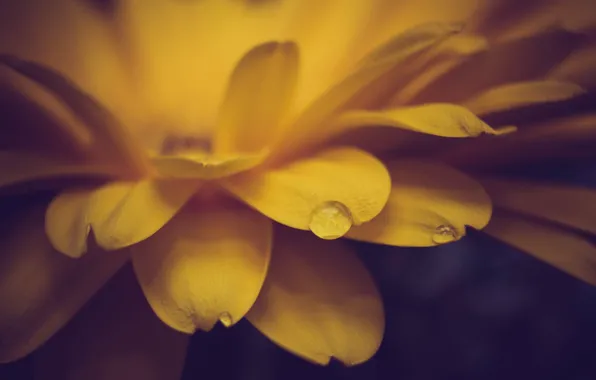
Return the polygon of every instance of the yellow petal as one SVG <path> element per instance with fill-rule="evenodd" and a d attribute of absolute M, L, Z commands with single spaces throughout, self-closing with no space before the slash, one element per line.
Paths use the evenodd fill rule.
<path fill-rule="evenodd" d="M 553 225 L 537 223 L 516 215 L 496 213 L 489 224 L 483 231 L 488 234 L 547 263 L 556 267 L 592 285 L 596 285 L 596 247 L 590 240 L 577 234 L 559 228 Z"/>
<path fill-rule="evenodd" d="M 126 129 L 114 115 L 94 98 L 56 71 L 37 63 L 24 61 L 14 57 L 0 56 L 0 64 L 11 69 L 42 86 L 58 100 L 60 107 L 59 112 L 70 116 L 69 121 L 79 123 L 79 130 L 86 130 L 91 137 L 95 155 L 100 162 L 109 163 L 117 163 L 122 170 L 127 169 L 132 174 L 145 174 L 149 169 L 147 158 L 141 148 Z"/>
<path fill-rule="evenodd" d="M 550 73 L 549 76 L 551 79 L 576 83 L 589 88 L 594 88 L 596 85 L 596 74 L 594 68 L 596 65 L 596 45 L 592 43 L 583 48 L 576 51 L 571 55 Z"/>
<path fill-rule="evenodd" d="M 351 148 L 339 148 L 328 150 L 281 167 L 249 172 L 221 180 L 222 185 L 233 194 L 260 212 L 278 222 L 294 228 L 305 230 L 311 229 L 319 235 L 327 235 L 326 231 L 319 231 L 326 215 L 332 225 L 326 226 L 332 230 L 334 221 L 340 222 L 339 229 L 344 231 L 328 232 L 328 238 L 337 238 L 344 234 L 352 224 L 357 225 L 370 220 L 378 214 L 386 203 L 390 189 L 390 179 L 387 171 L 381 162 L 367 153 Z"/>
<path fill-rule="evenodd" d="M 2 187 L 35 180 L 47 179 L 59 177 L 82 176 L 89 178 L 105 178 L 115 175 L 115 170 L 111 166 L 88 164 L 82 163 L 82 164 L 66 161 L 62 161 L 51 158 L 27 153 L 6 151 L 0 151 L 0 187 Z"/>
<path fill-rule="evenodd" d="M 65 191 L 53 200 L 46 215 L 46 230 L 55 248 L 72 257 L 79 257 L 85 252 L 87 235 L 91 229 L 98 245 L 108 250 L 113 250 L 131 245 L 148 238 L 156 232 L 174 216 L 195 193 L 199 187 L 200 183 L 188 180 L 145 180 L 138 182 L 114 182 L 92 190 L 83 190 Z"/>
<path fill-rule="evenodd" d="M 534 82 L 524 82 L 504 85 L 493 88 L 486 91 L 465 102 L 464 106 L 477 115 L 484 115 L 537 104 L 560 101 L 572 98 L 582 94 L 585 92 L 581 87 L 573 83 L 550 81 L 536 81 Z"/>
<path fill-rule="evenodd" d="M 268 219 L 249 209 L 237 209 L 207 211 L 187 210 L 178 215 L 154 237 L 132 247 L 134 269 L 148 301 L 159 318 L 169 326 L 181 332 L 192 333 L 197 329 L 210 330 L 218 320 L 228 327 L 242 319 L 253 304 L 262 286 L 269 264 L 272 236 L 272 224 Z"/>
<path fill-rule="evenodd" d="M 153 164 L 161 178 L 189 178 L 212 179 L 233 175 L 253 168 L 262 162 L 266 156 L 266 151 L 260 153 L 248 155 L 224 156 L 212 156 L 202 153 L 185 153 L 169 156 L 159 156 L 152 159 Z"/>
<path fill-rule="evenodd" d="M 146 301 L 130 267 L 126 266 L 91 300 L 71 322 L 38 351 L 33 356 L 33 361 L 36 380 L 81 380 L 122 380 L 135 379 L 152 380 L 179 379 L 183 370 L 189 337 L 172 330 L 163 325 L 148 306 Z"/>
<path fill-rule="evenodd" d="M 253 153 L 266 148 L 279 131 L 282 122 L 291 104 L 298 76 L 298 66 L 299 62 L 297 45 L 292 42 L 285 43 L 271 42 L 256 47 L 249 51 L 240 61 L 231 77 L 227 92 L 220 110 L 214 141 L 214 151 L 218 154 Z"/>
<path fill-rule="evenodd" d="M 485 178 L 481 182 L 489 194 L 495 206 L 520 213 L 541 218 L 553 222 L 562 224 L 588 232 L 596 234 L 596 191 L 586 188 L 574 187 L 559 185 L 534 183 L 526 181 L 507 180 L 494 178 Z"/>
<path fill-rule="evenodd" d="M 502 138 L 489 141 L 476 141 L 472 144 L 456 146 L 441 153 L 440 158 L 455 166 L 468 168 L 481 169 L 508 165 L 520 162 L 531 163 L 560 158 L 565 160 L 578 157 L 591 157 L 593 152 L 593 142 L 596 135 L 596 113 L 553 119 L 539 123 L 531 124 L 520 128 L 519 132 Z"/>
<path fill-rule="evenodd" d="M 365 58 L 362 65 L 352 73 L 333 87 L 307 107 L 287 131 L 278 140 L 273 149 L 276 159 L 281 159 L 318 144 L 325 140 L 329 137 L 326 128 L 321 128 L 324 123 L 335 114 L 349 108 L 355 108 L 367 97 L 366 90 L 370 87 L 375 87 L 375 82 L 383 81 L 385 75 L 398 68 L 400 64 L 442 41 L 449 36 L 457 32 L 458 28 L 452 24 L 442 24 L 432 23 L 413 28 L 402 33 L 388 44 L 377 51 L 369 58 Z M 377 93 L 379 88 L 374 88 L 372 92 Z M 400 48 L 395 51 L 392 47 Z M 291 145 L 286 142 L 291 141 Z"/>
<path fill-rule="evenodd" d="M 49 145 L 53 147 L 52 151 L 62 153 L 66 150 L 73 155 L 83 155 L 92 143 L 92 137 L 89 130 L 84 126 L 60 103 L 58 99 L 36 82 L 3 65 L 0 65 L 0 96 L 3 106 L 3 111 L 0 117 L 0 146 L 4 149 L 16 149 L 15 144 L 19 148 L 34 148 L 38 151 Z M 46 149 L 43 153 L 50 153 Z M 16 140 L 19 136 L 21 141 Z"/>
<path fill-rule="evenodd" d="M 4 305 L 0 310 L 0 362 L 8 362 L 24 357 L 44 343 L 70 319 L 87 301 L 124 263 L 128 257 L 120 251 L 108 254 L 104 252 L 92 252 L 80 260 L 73 260 L 62 255 L 53 249 L 48 241 L 43 228 L 43 218 L 46 202 L 34 204 L 27 203 L 16 206 L 17 212 L 12 216 L 3 211 L 3 226 L 0 235 L 0 304 Z"/>
<path fill-rule="evenodd" d="M 481 229 L 489 222 L 492 210 L 490 199 L 480 184 L 466 175 L 453 168 L 438 162 L 411 160 L 392 161 L 388 166 L 392 179 L 392 190 L 388 203 L 380 214 L 370 222 L 352 229 L 347 236 L 352 239 L 398 246 L 431 246 L 456 241 L 465 235 L 465 226 Z"/>
<path fill-rule="evenodd" d="M 575 49 L 579 47 L 584 37 L 564 30 L 551 28 L 534 35 L 494 44 L 488 50 L 475 54 L 437 78 L 434 82 L 429 84 L 414 97 L 410 101 L 418 104 L 439 102 L 460 103 L 475 95 L 491 88 L 510 83 L 538 80 L 542 79 L 555 67 L 568 57 Z"/>
<path fill-rule="evenodd" d="M 300 232 L 279 228 L 276 232 L 276 238 L 269 273 L 259 297 L 247 317 L 252 324 L 275 343 L 297 355 L 319 364 L 327 364 L 333 356 L 349 366 L 366 361 L 375 354 L 382 340 L 385 322 L 382 302 L 371 277 L 350 247 L 342 241 L 325 241 Z"/>
<path fill-rule="evenodd" d="M 3 2 L 0 18 L 0 55 L 4 54 L 40 64 L 67 75 L 72 82 L 90 92 L 92 96 L 120 117 L 129 117 L 134 113 L 139 103 L 138 96 L 133 96 L 134 92 L 131 83 L 133 68 L 127 65 L 126 59 L 130 53 L 122 37 L 113 26 L 113 15 L 94 9 L 95 2 L 64 0 L 56 0 L 49 3 L 43 0 L 32 0 L 24 2 L 12 3 Z"/>
<path fill-rule="evenodd" d="M 444 137 L 457 138 L 476 137 L 484 133 L 496 135 L 504 132 L 493 129 L 464 107 L 451 104 L 430 104 L 419 106 L 405 107 L 381 111 L 350 111 L 339 116 L 336 120 L 331 122 L 329 129 L 334 130 L 338 134 L 342 132 L 358 128 L 382 126 L 387 127 Z"/>

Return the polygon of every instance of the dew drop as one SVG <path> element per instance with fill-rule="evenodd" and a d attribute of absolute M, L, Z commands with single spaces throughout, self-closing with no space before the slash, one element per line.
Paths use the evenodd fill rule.
<path fill-rule="evenodd" d="M 349 230 L 353 224 L 353 220 L 349 209 L 342 203 L 335 201 L 329 201 L 321 204 L 314 209 L 312 213 L 309 228 L 315 235 L 322 239 L 331 240 L 339 238 L 345 235 Z"/>
<path fill-rule="evenodd" d="M 432 237 L 432 241 L 437 245 L 449 243 L 458 240 L 459 236 L 455 228 L 451 225 L 441 225 L 436 228 L 434 235 Z"/>
<path fill-rule="evenodd" d="M 232 326 L 233 322 L 232 316 L 227 312 L 222 312 L 219 317 L 219 321 L 226 327 L 228 327 Z"/>

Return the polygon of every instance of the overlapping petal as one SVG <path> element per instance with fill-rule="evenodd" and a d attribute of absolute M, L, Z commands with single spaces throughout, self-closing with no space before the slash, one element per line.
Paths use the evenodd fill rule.
<path fill-rule="evenodd" d="M 145 180 L 137 182 L 113 182 L 95 189 L 68 190 L 57 196 L 49 206 L 46 215 L 46 230 L 50 240 L 56 249 L 72 257 L 80 257 L 86 250 L 87 235 L 92 231 L 97 244 L 108 250 L 119 249 L 142 241 L 155 233 L 174 216 L 195 193 L 201 184 L 193 180 Z"/>
<path fill-rule="evenodd" d="M 587 238 L 571 231 L 563 229 L 549 223 L 539 223 L 515 214 L 505 213 L 495 213 L 489 225 L 483 230 L 488 234 L 512 246 L 591 284 L 596 286 L 596 246 Z"/>
<path fill-rule="evenodd" d="M 585 187 L 576 187 L 544 183 L 536 183 L 528 181 L 502 179 L 496 178 L 482 178 L 481 182 L 489 194 L 495 206 L 501 208 L 530 216 L 536 217 L 590 233 L 596 234 L 596 191 Z"/>
<path fill-rule="evenodd" d="M 368 153 L 352 148 L 337 148 L 324 151 L 283 166 L 252 171 L 221 180 L 222 186 L 250 206 L 279 223 L 298 229 L 308 230 L 312 220 L 314 211 L 319 207 L 329 202 L 338 202 L 347 208 L 352 223 L 356 225 L 369 221 L 380 213 L 389 196 L 390 186 L 389 174 L 382 163 Z"/>
<path fill-rule="evenodd" d="M 243 57 L 230 77 L 227 93 L 221 106 L 214 138 L 214 152 L 221 154 L 250 153 L 258 152 L 268 147 L 269 143 L 280 133 L 279 129 L 292 103 L 298 76 L 299 60 L 297 44 L 291 42 L 283 43 L 271 42 L 256 47 L 251 50 Z"/>
<path fill-rule="evenodd" d="M 196 329 L 210 330 L 218 320 L 228 327 L 240 320 L 252 306 L 260 290 L 266 275 L 271 251 L 272 237 L 272 222 L 252 210 L 242 209 L 202 210 L 186 210 L 178 215 L 153 237 L 132 247 L 135 273 L 152 308 L 163 322 L 180 332 L 193 333 Z"/>
<path fill-rule="evenodd" d="M 382 302 L 370 275 L 349 246 L 340 241 L 324 241 L 297 231 L 279 228 L 276 232 L 276 239 L 269 273 L 259 297 L 247 317 L 254 326 L 277 344 L 298 355 L 319 364 L 327 364 L 332 357 L 350 365 L 358 364 L 369 359 L 378 349 L 382 339 L 384 328 L 384 316 Z"/>
<path fill-rule="evenodd" d="M 492 113 L 506 111 L 536 104 L 543 104 L 566 100 L 581 95 L 586 91 L 578 85 L 566 82 L 548 81 L 534 81 L 509 84 L 490 89 L 465 102 L 464 105 L 474 113 L 481 116 Z"/>
<path fill-rule="evenodd" d="M 398 246 L 431 246 L 456 241 L 465 234 L 466 225 L 480 230 L 489 222 L 492 210 L 491 201 L 480 184 L 460 171 L 438 162 L 415 160 L 401 160 L 388 163 L 392 179 L 392 190 L 387 204 L 381 213 L 370 222 L 354 228 L 346 236 L 352 239 Z"/>
<path fill-rule="evenodd" d="M 0 362 L 12 361 L 23 357 L 39 347 L 70 320 L 96 291 L 102 287 L 108 280 L 127 260 L 128 256 L 118 251 L 106 256 L 104 252 L 92 252 L 83 259 L 75 261 L 63 256 L 53 249 L 46 237 L 43 226 L 43 215 L 46 202 L 18 205 L 13 217 L 5 213 L 0 242 L 0 302 L 3 306 L 0 310 Z"/>

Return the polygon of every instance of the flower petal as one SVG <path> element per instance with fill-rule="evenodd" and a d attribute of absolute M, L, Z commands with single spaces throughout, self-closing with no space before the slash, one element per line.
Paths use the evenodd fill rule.
<path fill-rule="evenodd" d="M 57 177 L 80 176 L 100 178 L 106 178 L 114 175 L 114 169 L 110 166 L 68 162 L 37 155 L 19 152 L 4 151 L 0 151 L 0 187 L 8 186 L 24 182 Z"/>
<path fill-rule="evenodd" d="M 259 297 L 247 317 L 252 324 L 269 338 L 282 347 L 300 356 L 319 364 L 327 364 L 333 356 L 346 364 L 353 365 L 366 361 L 377 351 L 382 340 L 385 322 L 382 302 L 371 276 L 347 244 L 340 241 L 327 241 L 296 231 L 280 228 L 276 233 L 276 239 L 269 273 Z"/>
<path fill-rule="evenodd" d="M 0 66 L 4 66 L 37 83 L 45 89 L 59 101 L 53 105 L 59 105 L 59 112 L 69 116 L 69 121 L 79 124 L 77 129 L 88 133 L 87 137 L 92 140 L 87 142 L 93 145 L 93 152 L 100 162 L 109 163 L 117 163 L 121 170 L 127 169 L 131 175 L 138 175 L 148 172 L 149 168 L 148 160 L 141 148 L 126 129 L 114 115 L 95 99 L 59 73 L 50 68 L 34 62 L 25 61 L 15 57 L 0 55 Z"/>
<path fill-rule="evenodd" d="M 431 246 L 456 241 L 465 235 L 465 226 L 481 229 L 489 222 L 492 210 L 490 199 L 480 184 L 461 172 L 442 163 L 416 160 L 400 160 L 388 164 L 393 183 L 389 201 L 381 213 L 370 222 L 352 229 L 346 236 L 352 239 L 398 246 Z"/>
<path fill-rule="evenodd" d="M 169 326 L 181 332 L 192 333 L 197 329 L 209 331 L 219 319 L 227 327 L 240 320 L 252 306 L 262 286 L 269 264 L 272 236 L 272 224 L 268 219 L 248 209 L 232 209 L 228 210 L 203 211 L 187 210 L 179 214 L 155 236 L 133 247 L 133 266 L 146 297 L 158 317 Z"/>
<path fill-rule="evenodd" d="M 37 151 L 41 150 L 45 153 L 64 153 L 65 150 L 72 155 L 83 155 L 90 146 L 92 141 L 90 133 L 78 120 L 74 118 L 54 96 L 34 81 L 3 65 L 0 65 L 0 97 L 3 107 L 0 117 L 0 148 L 5 149 L 29 149 L 33 148 Z"/>
<path fill-rule="evenodd" d="M 337 148 L 323 151 L 315 155 L 281 167 L 243 173 L 220 181 L 223 187 L 255 209 L 278 222 L 297 229 L 307 230 L 312 227 L 314 214 L 320 207 L 332 202 L 340 204 L 347 209 L 351 223 L 357 225 L 370 220 L 378 214 L 386 203 L 390 189 L 390 177 L 382 163 L 368 153 L 352 148 Z"/>
<path fill-rule="evenodd" d="M 224 156 L 211 156 L 207 154 L 199 153 L 185 153 L 169 156 L 160 156 L 153 158 L 152 162 L 157 171 L 162 178 L 189 178 L 212 179 L 233 175 L 253 168 L 261 163 L 266 158 L 266 151 L 260 153 L 248 155 Z"/>
<path fill-rule="evenodd" d="M 494 130 L 466 108 L 451 104 L 431 104 L 419 106 L 405 107 L 381 111 L 350 111 L 339 116 L 336 120 L 331 122 L 330 129 L 340 133 L 348 130 L 365 127 L 380 126 L 391 127 L 421 133 L 444 137 L 459 138 L 476 137 L 484 133 L 496 135 L 504 131 Z"/>
<path fill-rule="evenodd" d="M 124 263 L 128 257 L 120 252 L 105 255 L 100 252 L 92 252 L 80 260 L 72 260 L 61 255 L 52 248 L 46 237 L 43 227 L 43 214 L 46 202 L 35 205 L 29 204 L 30 208 L 19 206 L 16 216 L 7 216 L 5 212 L 0 242 L 0 304 L 5 305 L 0 310 L 0 362 L 9 362 L 23 357 L 39 347 L 66 323 L 83 305 Z"/>
<path fill-rule="evenodd" d="M 108 251 L 126 247 L 148 238 L 160 229 L 177 213 L 199 188 L 200 183 L 188 180 L 145 180 L 138 182 L 112 182 L 97 189 L 65 191 L 53 200 L 46 214 L 46 230 L 54 247 L 69 256 L 78 257 L 85 253 L 87 236 L 92 228 L 97 244 Z"/>
<path fill-rule="evenodd" d="M 409 101 L 420 104 L 439 102 L 460 103 L 491 88 L 510 83 L 528 81 L 541 80 L 555 67 L 568 57 L 574 50 L 580 46 L 585 37 L 581 35 L 560 29 L 551 28 L 534 35 L 494 44 L 487 50 L 476 54 L 445 73 L 427 86 Z"/>
<path fill-rule="evenodd" d="M 115 380 L 140 379 L 149 380 L 179 379 L 184 366 L 188 337 L 167 328 L 157 319 L 148 305 L 130 267 L 126 266 L 81 311 L 70 323 L 38 351 L 33 355 L 36 380 L 48 379 L 77 380 L 81 379 L 96 380 L 110 379 Z"/>
<path fill-rule="evenodd" d="M 516 133 L 503 138 L 490 141 L 478 141 L 471 144 L 457 146 L 442 151 L 439 158 L 455 166 L 480 170 L 524 162 L 528 164 L 543 161 L 547 159 L 567 159 L 579 157 L 591 157 L 596 136 L 596 114 L 592 113 L 564 118 L 559 118 L 525 126 Z"/>
<path fill-rule="evenodd" d="M 592 88 L 596 87 L 596 74 L 594 68 L 596 65 L 596 44 L 593 43 L 588 45 L 584 49 L 579 49 L 572 54 L 549 74 L 549 78 L 556 80 L 576 83 L 588 88 Z"/>
<path fill-rule="evenodd" d="M 506 243 L 562 270 L 592 285 L 596 285 L 596 246 L 588 239 L 572 232 L 567 231 L 550 224 L 538 223 L 514 214 L 506 214 L 498 212 L 494 215 L 489 224 L 483 231 L 492 236 Z"/>
<path fill-rule="evenodd" d="M 509 180 L 494 178 L 487 178 L 480 181 L 491 197 L 495 206 L 501 208 L 523 214 L 537 217 L 584 231 L 596 234 L 596 191 L 592 189 L 549 184 L 543 184 L 524 181 Z"/>
<path fill-rule="evenodd" d="M 350 108 L 363 107 L 362 101 L 367 98 L 366 89 L 373 86 L 376 82 L 385 80 L 384 76 L 399 68 L 400 64 L 439 43 L 458 31 L 458 27 L 451 24 L 445 24 L 429 23 L 406 31 L 372 54 L 371 58 L 365 58 L 359 68 L 316 100 L 305 109 L 287 132 L 281 135 L 272 149 L 274 157 L 279 160 L 295 154 L 297 150 L 303 150 L 319 144 L 329 137 L 325 128 L 321 128 L 321 125 L 335 114 Z M 378 92 L 378 88 L 374 88 L 373 93 Z M 292 141 L 291 146 L 286 141 Z"/>
<path fill-rule="evenodd" d="M 291 105 L 298 75 L 298 68 L 299 62 L 297 45 L 292 42 L 285 43 L 271 42 L 256 47 L 251 50 L 241 59 L 231 77 L 226 96 L 220 110 L 214 141 L 214 153 L 219 154 L 229 154 L 257 152 L 267 147 L 269 143 L 279 132 L 280 125 Z"/>
<path fill-rule="evenodd" d="M 464 106 L 477 115 L 484 115 L 492 113 L 499 112 L 531 105 L 560 101 L 572 98 L 582 94 L 586 91 L 576 84 L 566 82 L 546 81 L 535 81 L 533 82 L 524 82 L 502 85 L 488 90 L 465 102 Z"/>
<path fill-rule="evenodd" d="M 134 72 L 127 59 L 131 50 L 120 33 L 114 27 L 115 21 L 112 15 L 96 11 L 93 6 L 98 2 L 89 1 L 55 0 L 51 4 L 43 0 L 30 0 L 25 2 L 12 3 L 8 1 L 2 1 L 0 20 L 0 55 L 4 54 L 40 64 L 57 71 L 67 74 L 74 83 L 90 92 L 92 96 L 120 117 L 132 115 L 139 102 L 138 96 L 134 96 L 132 81 Z"/>

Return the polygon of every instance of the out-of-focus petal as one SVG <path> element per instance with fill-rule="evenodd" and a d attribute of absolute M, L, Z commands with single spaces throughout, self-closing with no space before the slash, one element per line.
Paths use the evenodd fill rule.
<path fill-rule="evenodd" d="M 46 218 L 46 230 L 54 247 L 69 256 L 78 257 L 85 253 L 87 236 L 91 230 L 98 245 L 108 250 L 118 249 L 134 244 L 147 238 L 155 233 L 174 216 L 195 193 L 201 184 L 190 180 L 145 180 L 137 182 L 113 182 L 96 189 L 66 191 L 57 196 L 48 207 Z"/>
<path fill-rule="evenodd" d="M 457 138 L 476 137 L 484 133 L 495 135 L 501 133 L 489 126 L 467 109 L 458 105 L 448 104 L 431 104 L 419 106 L 406 107 L 380 111 L 350 111 L 338 116 L 336 120 L 330 121 L 329 130 L 335 130 L 337 134 L 357 128 L 374 127 L 389 127 L 443 137 Z"/>
<path fill-rule="evenodd" d="M 528 181 L 512 180 L 493 178 L 483 178 L 481 182 L 489 194 L 495 206 L 501 208 L 536 217 L 577 229 L 596 234 L 596 190 L 585 188 L 566 186 L 562 185 L 534 183 Z"/>
<path fill-rule="evenodd" d="M 580 235 L 550 224 L 538 223 L 514 214 L 508 214 L 496 213 L 489 224 L 483 231 L 488 234 L 508 244 L 556 267 L 592 285 L 596 285 L 596 246 L 588 239 Z"/>
<path fill-rule="evenodd" d="M 115 174 L 115 170 L 112 166 L 99 165 L 57 160 L 51 158 L 28 153 L 5 151 L 0 151 L 0 187 L 14 185 L 19 183 L 52 178 L 74 176 L 92 178 L 107 178 Z"/>
<path fill-rule="evenodd" d="M 78 380 L 82 379 L 95 380 L 127 380 L 132 379 L 155 380 L 172 380 L 180 378 L 185 360 L 188 337 L 170 329 L 159 321 L 148 306 L 130 267 L 126 266 L 89 302 L 73 320 L 34 355 L 34 379 L 39 380 Z"/>
<path fill-rule="evenodd" d="M 588 88 L 596 88 L 596 70 L 593 69 L 596 67 L 596 44 L 593 43 L 586 46 L 585 48 L 578 50 L 571 55 L 550 73 L 549 74 L 549 78 L 556 80 L 576 83 Z"/>
<path fill-rule="evenodd" d="M 63 118 L 67 118 L 67 122 L 76 124 L 75 128 L 86 136 L 89 153 L 97 162 L 116 164 L 119 169 L 133 175 L 141 175 L 149 172 L 148 159 L 140 146 L 126 126 L 101 103 L 60 73 L 38 63 L 25 61 L 17 57 L 0 55 L 0 65 L 11 69 L 42 87 L 46 91 L 45 95 L 55 97 L 55 102 L 51 104 L 46 100 L 46 106 L 54 106 L 54 111 L 61 113 Z"/>
<path fill-rule="evenodd" d="M 485 51 L 475 54 L 437 78 L 410 100 L 414 103 L 426 103 L 439 102 L 460 103 L 488 89 L 509 83 L 528 81 L 541 80 L 554 68 L 567 58 L 575 49 L 579 48 L 585 39 L 583 35 L 556 28 L 546 30 L 529 36 L 495 44 Z"/>
<path fill-rule="evenodd" d="M 452 24 L 432 23 L 416 27 L 401 34 L 384 46 L 371 53 L 370 57 L 365 58 L 353 72 L 304 109 L 293 124 L 278 140 L 273 149 L 273 155 L 280 158 L 290 156 L 320 143 L 328 138 L 324 125 L 333 115 L 350 108 L 362 108 L 364 103 L 371 100 L 367 89 L 372 88 L 371 92 L 375 95 L 379 95 L 379 85 L 385 86 L 387 81 L 385 76 L 400 68 L 401 64 L 444 40 L 458 31 L 460 27 Z"/>
<path fill-rule="evenodd" d="M 42 0 L 28 0 L 22 1 L 0 0 L 0 55 L 9 55 L 41 64 L 66 75 L 79 87 L 89 91 L 92 97 L 105 106 L 121 119 L 134 120 L 137 115 L 139 99 L 134 96 L 135 92 L 130 80 L 132 71 L 127 61 L 128 46 L 124 43 L 125 39 L 113 28 L 114 14 L 110 12 L 99 12 L 93 5 L 96 1 L 57 0 L 50 2 Z"/>
<path fill-rule="evenodd" d="M 354 228 L 346 236 L 358 240 L 398 246 L 431 246 L 456 241 L 465 235 L 466 225 L 480 230 L 489 222 L 492 210 L 491 200 L 479 183 L 461 172 L 444 164 L 430 161 L 404 160 L 388 163 L 392 179 L 392 190 L 388 203 L 380 214 L 370 222 Z"/>
<path fill-rule="evenodd" d="M 489 89 L 464 102 L 464 106 L 474 113 L 481 116 L 492 113 L 506 111 L 531 105 L 548 103 L 566 100 L 581 95 L 586 91 L 578 85 L 568 82 L 546 81 L 534 81 L 508 84 Z"/>
<path fill-rule="evenodd" d="M 596 138 L 596 115 L 594 113 L 549 120 L 520 127 L 518 132 L 492 141 L 476 141 L 472 144 L 455 146 L 440 152 L 439 157 L 453 165 L 464 168 L 477 170 L 488 168 L 502 167 L 520 162 L 533 163 L 546 159 L 568 159 L 578 157 L 584 157 L 593 154 L 593 149 Z"/>
<path fill-rule="evenodd" d="M 337 236 L 331 232 L 329 238 L 342 236 L 352 224 L 357 225 L 370 220 L 378 214 L 386 203 L 390 189 L 390 180 L 389 175 L 383 164 L 368 153 L 352 148 L 337 148 L 327 150 L 283 166 L 243 173 L 220 181 L 223 187 L 255 209 L 278 222 L 291 227 L 304 230 L 312 229 L 316 234 L 320 216 L 329 216 L 329 222 L 345 220 L 345 230 Z"/>
<path fill-rule="evenodd" d="M 252 48 L 239 62 L 230 79 L 227 92 L 220 110 L 214 137 L 214 153 L 221 154 L 256 153 L 267 147 L 280 131 L 279 129 L 291 105 L 298 76 L 299 61 L 298 46 L 292 42 L 283 43 L 271 42 Z"/>
<path fill-rule="evenodd" d="M 265 335 L 282 347 L 300 356 L 319 364 L 327 364 L 332 356 L 346 364 L 353 365 L 366 361 L 376 352 L 382 340 L 384 329 L 384 316 L 382 302 L 370 275 L 347 244 L 340 241 L 325 241 L 304 233 L 280 228 L 277 232 L 270 269 L 259 297 L 247 316 L 250 322 Z"/>
<path fill-rule="evenodd" d="M 267 272 L 272 241 L 272 222 L 250 209 L 187 210 L 178 215 L 153 237 L 132 247 L 134 269 L 148 301 L 159 318 L 169 326 L 181 332 L 192 333 L 197 329 L 210 330 L 218 320 L 227 327 L 242 319 L 257 298 Z"/>
<path fill-rule="evenodd" d="M 64 325 L 87 301 L 124 263 L 128 257 L 120 252 L 107 253 L 101 252 L 93 252 L 79 260 L 73 260 L 62 255 L 53 249 L 46 237 L 43 225 L 44 219 L 45 202 L 17 207 L 14 215 L 3 214 L 4 219 L 0 242 L 0 304 L 4 305 L 0 313 L 0 362 L 7 362 L 23 357 L 39 347 Z"/>
<path fill-rule="evenodd" d="M 266 151 L 260 153 L 248 155 L 214 156 L 201 153 L 185 153 L 169 156 L 157 156 L 152 161 L 153 165 L 161 178 L 189 178 L 212 179 L 224 177 L 239 173 L 253 168 L 262 162 L 266 156 Z"/>

